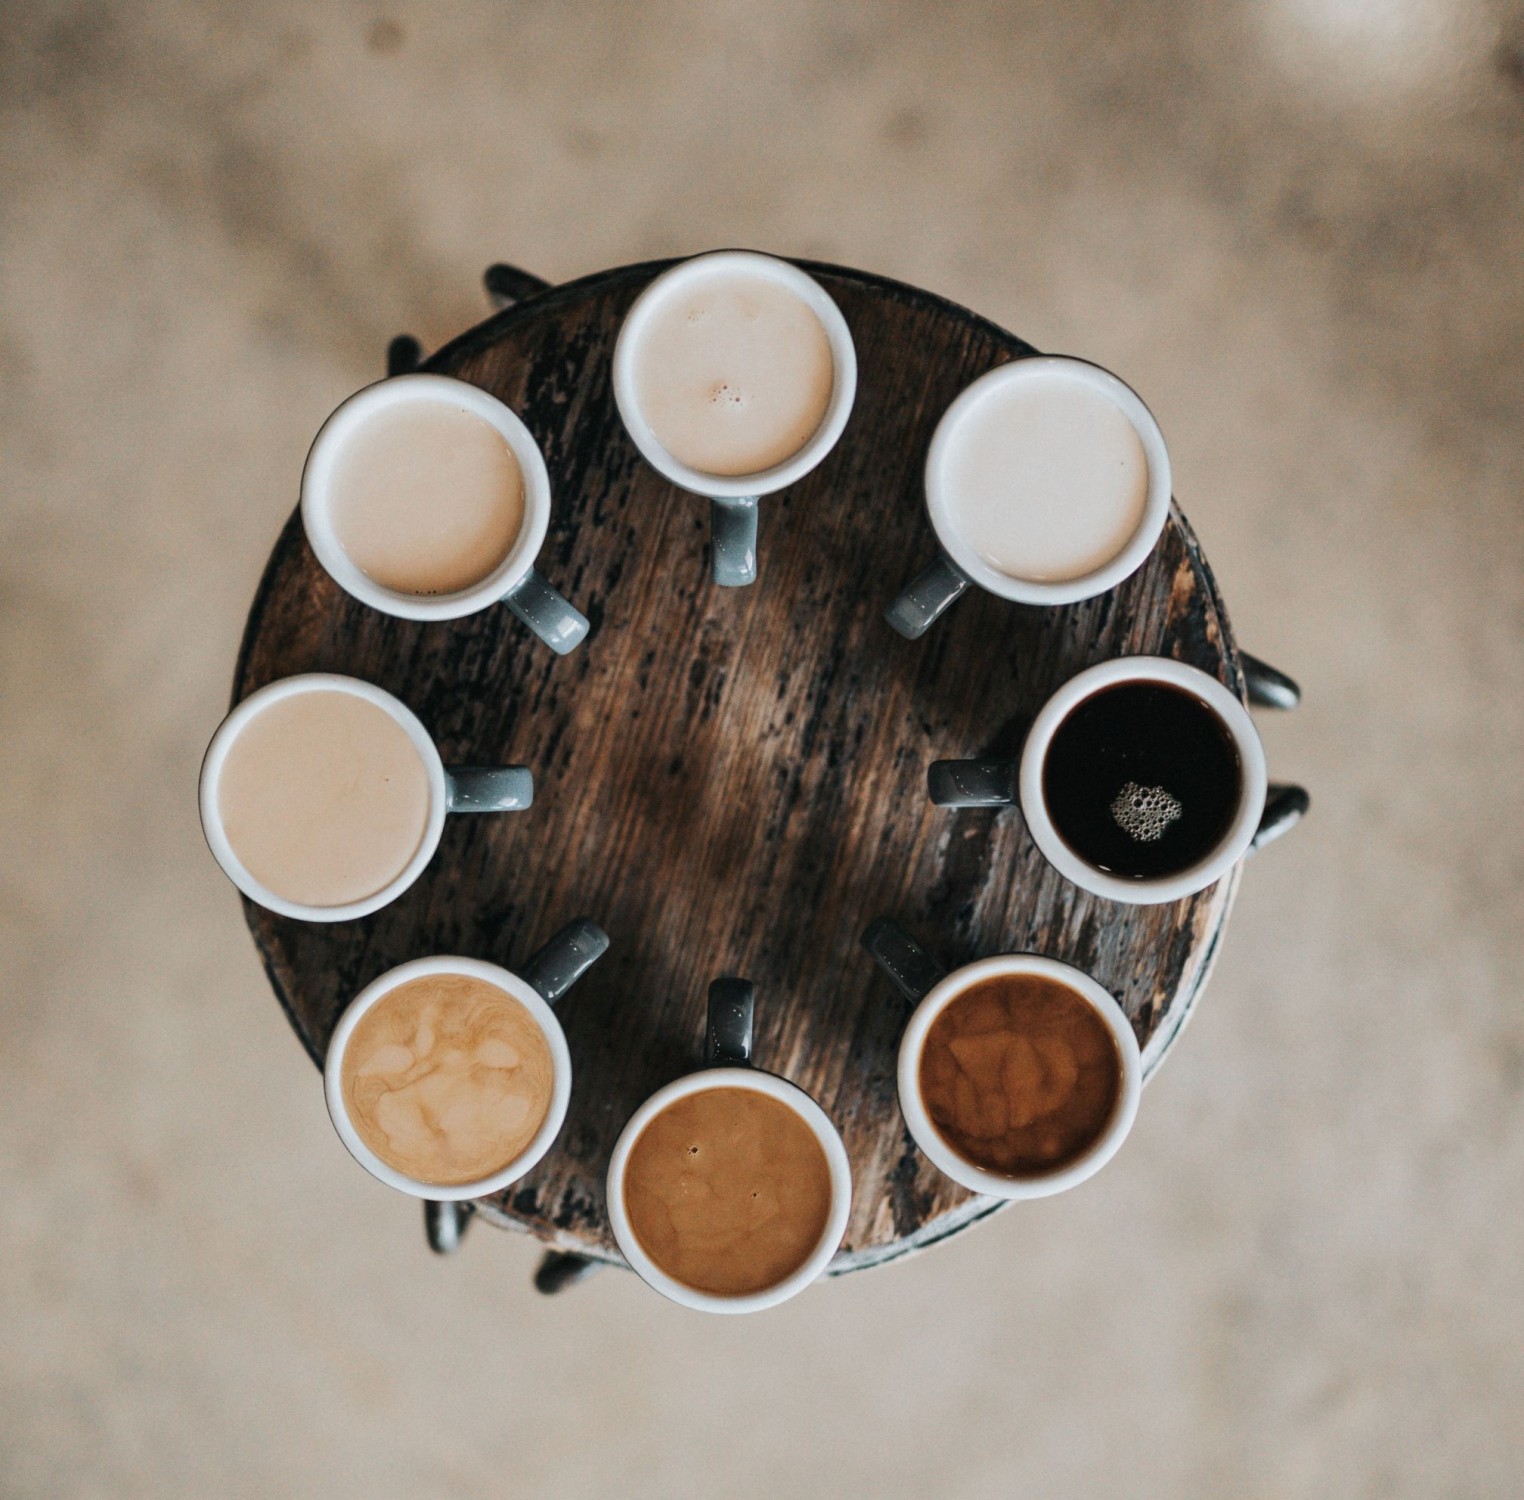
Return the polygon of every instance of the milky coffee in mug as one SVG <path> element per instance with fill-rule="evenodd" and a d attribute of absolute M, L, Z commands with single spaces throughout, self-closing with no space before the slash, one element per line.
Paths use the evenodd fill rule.
<path fill-rule="evenodd" d="M 500 400 L 470 383 L 438 375 L 414 373 L 382 380 L 352 395 L 330 415 L 315 439 L 303 472 L 301 511 L 306 535 L 320 564 L 348 593 L 379 611 L 418 621 L 455 619 L 502 602 L 556 652 L 567 654 L 587 635 L 589 622 L 540 575 L 535 565 L 548 531 L 551 508 L 550 479 L 541 451 L 524 422 Z"/>
<path fill-rule="evenodd" d="M 339 674 L 309 673 L 276 680 L 244 698 L 218 726 L 203 761 L 199 789 L 201 821 L 210 849 L 225 873 L 246 896 L 273 911 L 302 920 L 332 922 L 368 915 L 401 894 L 423 872 L 439 842 L 447 813 L 521 811 L 533 804 L 533 775 L 527 766 L 444 766 L 429 732 L 403 702 L 372 683 Z"/>
<path fill-rule="evenodd" d="M 489 1178 L 522 1155 L 546 1120 L 553 1096 L 555 1062 L 543 1028 L 522 1002 L 499 985 L 472 973 L 442 972 L 418 976 L 389 990 L 361 1019 L 347 1041 L 340 1073 L 345 1108 L 358 1136 L 376 1157 L 403 1175 L 429 1185 L 454 1186 Z"/>
<path fill-rule="evenodd" d="M 671 1300 L 706 1311 L 738 1314 L 772 1306 L 796 1294 L 820 1275 L 843 1239 L 850 1205 L 850 1168 L 840 1135 L 819 1106 L 795 1085 L 750 1065 L 754 990 L 744 979 L 719 979 L 709 989 L 706 1067 L 658 1090 L 630 1118 L 614 1147 L 606 1182 L 610 1223 L 620 1250 L 642 1279 Z"/>
<path fill-rule="evenodd" d="M 632 1232 L 656 1264 L 670 1276 L 701 1293 L 726 1297 L 757 1293 L 780 1283 L 800 1268 L 822 1240 L 832 1207 L 832 1182 L 826 1155 L 815 1134 L 790 1105 L 748 1087 L 718 1087 L 679 1097 L 648 1122 L 636 1140 L 624 1170 L 624 1204 Z"/>
<path fill-rule="evenodd" d="M 695 257 L 663 271 L 637 298 L 620 329 L 612 374 L 617 404 L 629 435 L 650 464 L 675 485 L 710 498 L 714 580 L 725 586 L 750 584 L 756 576 L 757 500 L 802 478 L 827 455 L 843 431 L 856 391 L 856 356 L 850 333 L 838 306 L 817 281 L 787 261 L 751 252 L 723 251 Z"/>
<path fill-rule="evenodd" d="M 547 1152 L 563 1125 L 572 1087 L 570 1050 L 552 1007 L 608 948 L 608 937 L 595 922 L 581 917 L 560 930 L 517 972 L 481 960 L 454 955 L 418 959 L 389 970 L 364 988 L 347 1006 L 329 1042 L 323 1073 L 328 1110 L 340 1138 L 357 1161 L 381 1181 L 415 1196 L 447 1202 L 483 1196 L 523 1177 Z"/>
<path fill-rule="evenodd" d="M 1139 397 L 1117 377 L 1090 363 L 1072 358 L 1038 356 L 1015 359 L 986 373 L 962 391 L 939 420 L 924 467 L 926 508 L 942 554 L 909 585 L 886 613 L 897 632 L 915 639 L 972 583 L 1007 599 L 1044 606 L 1069 603 L 1105 592 L 1135 572 L 1155 545 L 1167 518 L 1171 485 L 1168 452 L 1157 424 Z"/>

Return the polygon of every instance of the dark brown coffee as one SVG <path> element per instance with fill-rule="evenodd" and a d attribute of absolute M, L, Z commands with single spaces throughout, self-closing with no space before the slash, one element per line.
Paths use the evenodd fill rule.
<path fill-rule="evenodd" d="M 816 1134 L 794 1109 L 773 1097 L 750 1088 L 720 1086 L 681 1097 L 657 1114 L 641 1131 L 626 1163 L 622 1189 L 625 1209 L 637 1241 L 661 1270 L 694 1290 L 714 1296 L 743 1296 L 773 1287 L 798 1270 L 818 1247 L 829 1218 L 832 1196 L 829 1164 Z"/>
<path fill-rule="evenodd" d="M 1242 772 L 1236 743 L 1216 712 L 1196 694 L 1160 682 L 1128 682 L 1096 692 L 1074 708 L 1055 732 L 1043 761 L 1043 796 L 1056 831 L 1071 849 L 1095 869 L 1127 879 L 1158 879 L 1182 872 L 1214 852 L 1232 825 L 1241 798 Z"/>
<path fill-rule="evenodd" d="M 1119 1098 L 1123 1065 L 1113 1033 L 1088 999 L 1065 984 L 1042 975 L 1007 974 L 976 982 L 946 1005 L 931 1024 L 922 1049 L 919 1070 L 920 1095 L 934 1127 L 951 1148 L 973 1166 L 1013 1179 L 1043 1175 L 1063 1168 L 1086 1152 L 1111 1122 Z"/>

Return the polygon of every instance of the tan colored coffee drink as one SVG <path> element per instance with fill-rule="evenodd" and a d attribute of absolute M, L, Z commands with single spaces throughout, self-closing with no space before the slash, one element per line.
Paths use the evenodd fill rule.
<path fill-rule="evenodd" d="M 430 782 L 424 759 L 402 726 L 381 707 L 352 693 L 325 687 L 279 697 L 254 715 L 229 747 L 217 783 L 218 814 L 230 846 L 249 873 L 275 895 L 304 906 L 331 907 L 362 900 L 385 888 L 404 871 L 424 839 L 430 811 Z"/>
<path fill-rule="evenodd" d="M 640 410 L 658 441 L 676 461 L 692 469 L 720 477 L 759 473 L 786 461 L 806 446 L 824 419 L 833 389 L 834 363 L 828 336 L 816 313 L 796 293 L 765 274 L 726 270 L 699 276 L 675 288 L 653 311 L 636 351 L 635 372 Z"/>
<path fill-rule="evenodd" d="M 475 414 L 432 399 L 386 405 L 368 415 L 346 438 L 332 470 L 331 517 L 334 533 L 347 556 L 375 583 L 397 592 L 425 595 L 453 593 L 479 583 L 507 558 L 522 527 L 525 509 L 523 474 L 503 433 Z"/>
<path fill-rule="evenodd" d="M 799 1269 L 820 1244 L 831 1211 L 832 1187 L 827 1157 L 811 1127 L 789 1105 L 751 1088 L 720 1086 L 681 1096 L 648 1122 L 631 1149 L 623 1177 L 624 1204 L 630 1225 L 642 1248 L 665 1274 L 697 1291 L 716 1296 L 743 1296 L 773 1287 Z"/>
<path fill-rule="evenodd" d="M 416 978 L 389 991 L 364 1013 L 349 1039 L 342 1058 L 341 1078 L 345 1109 L 356 1132 L 377 1158 L 409 1178 L 429 1185 L 452 1186 L 484 1180 L 514 1162 L 532 1142 L 549 1112 L 554 1081 L 554 1062 L 542 1029 L 523 1003 L 497 986 L 473 976 L 445 973 Z"/>
<path fill-rule="evenodd" d="M 1121 1058 L 1109 1027 L 1086 998 L 1055 979 L 1035 974 L 1004 974 L 976 982 L 941 1009 L 925 1037 L 919 1068 L 920 1093 L 933 1126 L 952 1149 L 978 1169 L 1012 1178 L 1039 1175 L 1062 1168 L 1088 1150 L 1110 1123 L 1121 1090 Z"/>

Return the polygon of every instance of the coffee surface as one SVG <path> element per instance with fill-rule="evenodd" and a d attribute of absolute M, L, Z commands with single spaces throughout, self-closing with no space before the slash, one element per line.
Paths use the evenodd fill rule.
<path fill-rule="evenodd" d="M 345 1107 L 356 1132 L 375 1155 L 401 1173 L 423 1183 L 450 1187 L 483 1179 L 512 1163 L 527 1148 L 546 1118 L 552 1095 L 555 1065 L 544 1032 L 525 1006 L 502 989 L 473 975 L 443 974 L 414 978 L 386 994 L 366 1012 L 351 1035 L 343 1057 L 341 1078 Z"/>
<path fill-rule="evenodd" d="M 405 730 L 384 709 L 347 691 L 315 688 L 277 699 L 254 715 L 231 744 L 218 777 L 216 795 L 222 829 L 241 863 L 266 888 L 287 900 L 315 907 L 340 906 L 369 897 L 398 877 L 416 853 L 426 831 L 430 806 L 429 776 L 425 762 Z"/>
<path fill-rule="evenodd" d="M 774 1286 L 797 1270 L 818 1247 L 831 1209 L 831 1180 L 827 1159 L 816 1135 L 790 1106 L 750 1088 L 719 1086 L 682 1097 L 655 1116 L 640 1133 L 627 1161 L 623 1185 L 624 1204 L 634 1233 L 647 1254 L 665 1273 L 695 1290 L 717 1296 L 746 1295 Z"/>
<path fill-rule="evenodd" d="M 525 509 L 523 476 L 516 457 L 501 432 L 478 416 L 441 400 L 421 399 L 381 407 L 349 432 L 332 470 L 331 517 L 336 536 L 349 559 L 377 584 L 398 592 L 425 595 L 453 593 L 480 582 L 504 561 L 519 536 Z"/>
<path fill-rule="evenodd" d="M 805 301 L 773 278 L 755 273 L 711 272 L 668 291 L 653 310 L 635 353 L 634 369 L 639 407 L 657 440 L 679 463 L 716 476 L 738 476 L 765 471 L 793 456 L 810 441 L 825 416 L 834 384 L 834 362 L 826 330 Z"/>
<path fill-rule="evenodd" d="M 939 1134 L 960 1157 L 991 1173 L 1014 1178 L 1043 1175 L 1063 1167 L 1085 1152 L 1105 1129 L 1115 1110 L 1121 1083 L 1121 1056 L 1110 1030 L 1086 998 L 1059 981 L 1037 975 L 1001 975 L 974 983 L 940 1010 L 927 1033 L 920 1058 L 919 1085 L 925 1108 Z"/>
<path fill-rule="evenodd" d="M 973 548 L 994 570 L 1016 579 L 1050 582 L 1081 577 L 1106 564 L 1122 550 L 1141 524 L 1148 490 L 1148 463 L 1137 431 L 1116 403 L 1082 379 L 1056 374 L 991 386 L 958 422 L 945 456 L 943 472 L 948 518 Z"/>
<path fill-rule="evenodd" d="M 1161 878 L 1187 869 L 1217 849 L 1233 823 L 1241 796 L 1242 772 L 1236 744 L 1214 709 L 1194 694 L 1164 683 L 1125 683 L 1099 691 L 1077 705 L 1060 726 L 1049 745 L 1043 768 L 1043 795 L 1056 831 L 1077 855 L 1098 870 L 1130 879 Z"/>

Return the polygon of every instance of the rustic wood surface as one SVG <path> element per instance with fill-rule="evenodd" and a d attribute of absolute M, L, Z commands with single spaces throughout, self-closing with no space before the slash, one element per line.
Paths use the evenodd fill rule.
<path fill-rule="evenodd" d="M 446 762 L 525 761 L 537 776 L 536 805 L 525 815 L 451 817 L 432 865 L 401 900 L 359 922 L 305 925 L 246 904 L 247 918 L 277 994 L 315 1062 L 349 998 L 386 968 L 421 955 L 456 952 L 514 966 L 569 917 L 590 914 L 611 933 L 611 952 L 560 1006 L 575 1068 L 571 1108 L 559 1143 L 530 1176 L 481 1205 L 486 1216 L 566 1248 L 616 1259 L 603 1205 L 603 1173 L 618 1130 L 648 1093 L 697 1064 L 708 980 L 722 973 L 749 976 L 759 987 L 755 1062 L 800 1083 L 839 1124 L 853 1164 L 855 1204 L 837 1272 L 876 1263 L 943 1237 L 994 1209 L 942 1177 L 913 1147 L 896 1106 L 894 1066 L 906 1010 L 857 943 L 871 917 L 893 914 L 949 966 L 1000 950 L 1037 950 L 1079 965 L 1120 998 L 1155 1068 L 1204 984 L 1237 877 L 1191 899 L 1153 908 L 1125 907 L 1081 893 L 1044 864 L 1016 811 L 941 811 L 927 801 L 924 772 L 932 758 L 1014 753 L 1034 709 L 1065 678 L 1115 654 L 1160 653 L 1195 663 L 1243 693 L 1241 669 L 1215 585 L 1185 520 L 1176 510 L 1151 561 L 1112 594 L 1065 609 L 1027 609 L 972 591 L 919 643 L 899 639 L 881 618 L 885 605 L 934 552 L 921 501 L 921 466 L 936 419 L 959 390 L 991 366 L 1033 351 L 1018 338 L 936 296 L 854 271 L 808 265 L 839 303 L 856 340 L 861 375 L 856 407 L 838 448 L 807 480 L 762 503 L 759 583 L 743 590 L 718 590 L 707 576 L 707 505 L 657 477 L 623 433 L 608 378 L 614 338 L 629 303 L 661 265 L 607 271 L 522 301 L 455 340 L 422 367 L 479 384 L 520 413 L 543 448 L 552 480 L 554 514 L 540 570 L 592 619 L 591 639 L 568 658 L 556 658 L 501 606 L 454 623 L 423 625 L 383 616 L 347 597 L 316 564 L 295 515 L 278 541 L 249 618 L 233 699 L 293 672 L 340 671 L 376 682 L 409 703 L 436 737 Z"/>

